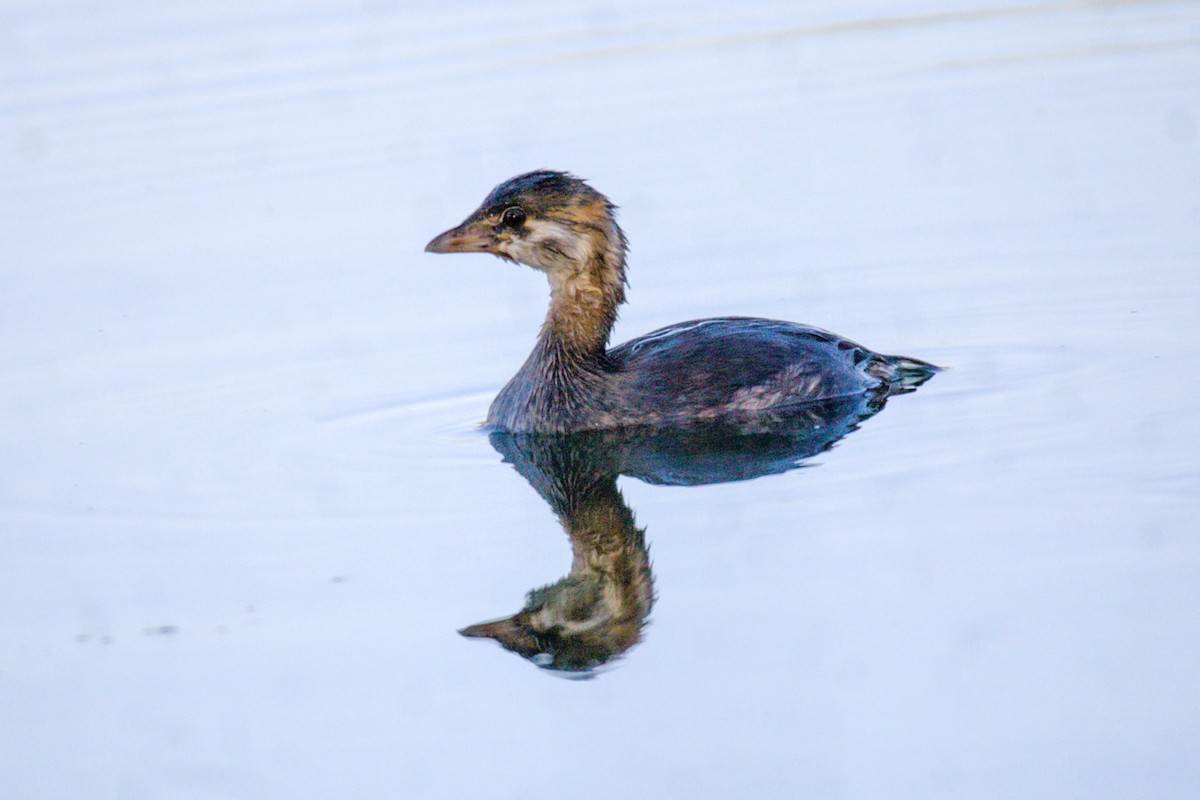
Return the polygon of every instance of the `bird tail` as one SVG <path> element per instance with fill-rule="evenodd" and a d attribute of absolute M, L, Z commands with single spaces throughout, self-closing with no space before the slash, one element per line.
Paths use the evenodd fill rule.
<path fill-rule="evenodd" d="M 869 367 L 868 372 L 881 380 L 889 395 L 911 392 L 924 383 L 943 368 L 928 362 L 905 356 L 880 355 L 874 363 Z"/>

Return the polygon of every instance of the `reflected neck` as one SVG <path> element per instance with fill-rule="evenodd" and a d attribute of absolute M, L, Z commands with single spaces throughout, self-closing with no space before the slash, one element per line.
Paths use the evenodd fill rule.
<path fill-rule="evenodd" d="M 614 619 L 644 619 L 653 603 L 653 583 L 644 531 L 636 526 L 634 515 L 616 486 L 615 477 L 609 476 L 579 489 L 578 493 L 568 499 L 568 505 L 559 519 L 570 538 L 573 556 L 570 574 L 580 579 L 591 578 L 597 579 Z"/>

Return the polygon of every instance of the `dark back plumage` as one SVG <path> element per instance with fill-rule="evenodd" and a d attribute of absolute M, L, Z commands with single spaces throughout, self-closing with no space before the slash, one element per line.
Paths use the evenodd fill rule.
<path fill-rule="evenodd" d="M 627 241 L 615 217 L 615 205 L 577 176 L 562 171 L 536 170 L 515 177 L 496 186 L 467 221 L 434 239 L 427 248 L 432 252 L 486 252 L 539 269 L 548 276 L 551 290 L 550 306 L 533 352 L 491 405 L 487 421 L 497 429 L 521 432 L 563 432 L 644 424 L 671 424 L 726 415 L 743 415 L 868 392 L 890 394 L 912 390 L 938 369 L 920 360 L 879 354 L 837 335 L 795 323 L 754 318 L 716 318 L 673 325 L 610 350 L 606 346 L 620 305 L 625 301 Z"/>

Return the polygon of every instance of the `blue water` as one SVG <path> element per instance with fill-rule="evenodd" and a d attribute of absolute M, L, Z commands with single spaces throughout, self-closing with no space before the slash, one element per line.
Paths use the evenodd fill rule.
<path fill-rule="evenodd" d="M 1192 798 L 1200 781 L 1200 696 L 1194 674 L 1200 659 L 1200 426 L 1195 411 L 1200 366 L 1200 14 L 1191 3 L 843 3 L 797 5 L 456 3 L 435 9 L 319 1 L 296 4 L 123 5 L 11 2 L 0 14 L 0 567 L 0 785 L 19 798 L 529 797 Z M 541 166 L 578 172 L 617 202 L 632 245 L 629 294 L 615 342 L 685 318 L 738 314 L 797 320 L 950 368 L 798 465 L 750 480 L 679 486 L 630 457 L 614 483 L 648 547 L 656 598 L 636 642 L 575 681 L 457 630 L 517 612 L 529 591 L 569 574 L 573 543 L 537 488 L 477 428 L 492 397 L 526 357 L 545 307 L 542 276 L 484 256 L 434 257 L 420 252 L 428 238 L 461 220 L 499 180 Z M 705 469 L 746 465 L 721 452 Z"/>

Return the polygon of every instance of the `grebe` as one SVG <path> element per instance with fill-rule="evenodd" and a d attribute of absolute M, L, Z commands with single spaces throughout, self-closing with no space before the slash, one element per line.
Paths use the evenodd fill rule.
<path fill-rule="evenodd" d="M 550 308 L 531 355 L 491 404 L 486 424 L 501 431 L 555 433 L 648 424 L 669 425 L 705 419 L 750 417 L 763 411 L 869 392 L 888 394 L 910 390 L 939 369 L 918 359 L 878 354 L 835 334 L 795 323 L 757 318 L 727 317 L 695 320 L 668 326 L 608 350 L 606 345 L 620 305 L 625 301 L 627 239 L 615 219 L 616 206 L 581 179 L 564 172 L 541 170 L 520 175 L 497 186 L 462 224 L 435 237 L 425 248 L 428 253 L 485 252 L 544 271 L 550 284 Z"/>

